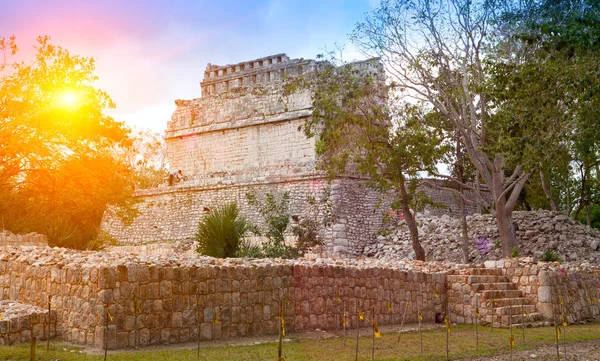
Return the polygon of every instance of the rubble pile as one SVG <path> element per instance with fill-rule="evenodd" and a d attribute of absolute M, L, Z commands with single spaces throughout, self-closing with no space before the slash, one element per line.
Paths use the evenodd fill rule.
<path fill-rule="evenodd" d="M 542 260 L 546 251 L 550 250 L 564 262 L 587 262 L 596 263 L 600 262 L 600 231 L 586 226 L 563 215 L 547 211 L 535 211 L 531 212 L 517 211 L 513 215 L 518 245 L 518 256 L 531 257 L 537 261 Z M 460 241 L 460 220 L 447 216 L 437 217 L 427 213 L 417 215 L 420 240 L 429 260 L 445 262 L 462 263 L 462 253 Z M 476 214 L 468 217 L 470 262 L 502 259 L 500 240 L 494 216 L 489 214 Z M 410 234 L 405 223 L 401 221 L 398 226 L 388 231 L 388 235 L 381 235 L 364 247 L 363 255 L 386 260 L 415 258 L 411 243 Z M 474 245 L 478 238 L 480 243 L 489 248 L 489 252 L 483 252 Z"/>

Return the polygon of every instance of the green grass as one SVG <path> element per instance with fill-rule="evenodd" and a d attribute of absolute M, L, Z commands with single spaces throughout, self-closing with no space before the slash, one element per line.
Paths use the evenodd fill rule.
<path fill-rule="evenodd" d="M 446 329 L 436 329 L 423 332 L 424 357 L 419 356 L 419 336 L 418 332 L 403 333 L 401 345 L 397 343 L 398 333 L 384 333 L 381 338 L 376 339 L 375 352 L 375 359 L 379 361 L 390 360 L 445 360 Z M 492 333 L 488 327 L 480 327 L 480 340 L 479 351 L 475 351 L 475 328 L 471 325 L 460 325 L 453 328 L 450 334 L 450 359 L 457 359 L 476 356 L 489 356 L 509 352 L 509 330 L 495 328 Z M 342 339 L 310 340 L 295 339 L 291 334 L 291 342 L 284 343 L 283 353 L 287 361 L 303 361 L 314 360 L 325 361 L 354 360 L 355 350 L 355 341 L 350 331 L 347 341 L 347 346 L 343 346 Z M 277 360 L 277 342 L 248 346 L 202 346 L 200 360 L 220 361 L 225 360 L 247 361 L 262 360 Z M 146 351 L 142 350 L 136 351 L 109 351 L 108 360 L 139 361 L 148 361 L 171 360 L 175 361 L 196 360 L 196 350 L 180 350 Z M 76 348 L 57 343 L 52 343 L 50 352 L 46 352 L 45 343 L 38 345 L 36 360 L 52 361 L 65 361 L 102 360 L 104 356 L 80 354 Z M 544 344 L 553 344 L 555 339 L 554 327 L 526 329 L 526 344 L 521 343 L 521 329 L 515 329 L 514 333 L 516 346 L 515 352 L 520 350 L 531 349 Z M 600 338 L 600 323 L 591 323 L 584 325 L 572 325 L 567 328 L 568 342 L 586 341 Z M 29 345 L 0 346 L 0 360 L 29 360 Z M 359 360 L 371 360 L 371 337 L 361 337 L 359 344 Z"/>

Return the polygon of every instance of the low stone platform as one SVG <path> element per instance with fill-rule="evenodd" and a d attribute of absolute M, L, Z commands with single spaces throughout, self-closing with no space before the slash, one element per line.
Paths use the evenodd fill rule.
<path fill-rule="evenodd" d="M 597 266 L 586 264 L 573 265 L 535 262 L 529 258 L 488 262 L 477 266 L 401 260 L 349 259 L 221 259 L 182 254 L 140 254 L 106 251 L 102 252 L 80 251 L 46 247 L 0 248 L 0 298 L 13 301 L 6 309 L 19 310 L 14 301 L 38 306 L 17 321 L 0 324 L 0 334 L 7 334 L 6 342 L 27 342 L 30 336 L 45 337 L 43 311 L 51 300 L 56 316 L 50 315 L 50 334 L 64 341 L 110 349 L 189 342 L 199 340 L 222 340 L 248 336 L 277 335 L 280 323 L 279 308 L 283 308 L 286 331 L 301 332 L 318 329 L 330 331 L 341 329 L 344 312 L 351 328 L 368 325 L 367 321 L 358 321 L 357 308 L 363 311 L 369 320 L 375 318 L 380 325 L 399 324 L 405 317 L 405 322 L 417 322 L 420 315 L 424 322 L 432 322 L 448 311 L 452 323 L 474 322 L 474 300 L 480 300 L 481 322 L 494 315 L 494 324 L 517 323 L 521 307 L 529 315 L 550 320 L 564 312 L 569 323 L 600 319 L 600 273 Z M 482 305 L 490 299 L 498 300 L 493 312 Z"/>
<path fill-rule="evenodd" d="M 15 301 L 3 300 L 0 303 L 0 345 L 9 345 L 17 343 L 25 343 L 30 341 L 32 336 L 41 339 L 47 339 L 48 336 L 53 337 L 56 333 L 56 315 L 52 310 L 49 314 L 47 309 Z"/>

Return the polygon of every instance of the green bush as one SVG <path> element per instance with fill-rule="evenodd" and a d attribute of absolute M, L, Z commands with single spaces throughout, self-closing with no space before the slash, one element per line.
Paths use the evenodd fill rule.
<path fill-rule="evenodd" d="M 560 258 L 551 250 L 546 250 L 544 253 L 544 254 L 541 259 L 541 261 L 546 262 L 552 262 L 559 261 L 560 263 Z"/>
<path fill-rule="evenodd" d="M 321 227 L 317 220 L 308 218 L 300 221 L 298 225 L 294 226 L 292 229 L 295 236 L 297 236 L 297 242 L 296 246 L 300 253 L 303 253 L 315 246 L 324 244 L 319 234 Z"/>
<path fill-rule="evenodd" d="M 519 255 L 519 250 L 517 248 L 513 248 L 511 252 L 511 257 L 514 258 L 515 258 L 519 257 L 520 253 Z"/>
<path fill-rule="evenodd" d="M 247 193 L 246 197 L 250 206 L 254 208 L 262 219 L 263 227 L 253 224 L 249 226 L 251 232 L 258 236 L 263 236 L 268 239 L 259 246 L 246 247 L 238 254 L 244 257 L 265 258 L 297 258 L 300 254 L 298 249 L 285 243 L 285 234 L 290 222 L 289 205 L 290 197 L 288 191 L 278 196 L 267 192 L 263 199 L 258 199 L 255 193 Z"/>
<path fill-rule="evenodd" d="M 261 246 L 259 245 L 253 245 L 246 241 L 241 241 L 238 250 L 235 255 L 235 257 L 246 258 L 264 258 Z"/>
<path fill-rule="evenodd" d="M 234 257 L 237 253 L 244 235 L 248 229 L 248 225 L 245 219 L 239 215 L 239 209 L 235 203 L 229 203 L 219 208 L 212 210 L 207 214 L 203 218 L 199 223 L 195 239 L 198 243 L 197 252 L 204 255 L 220 258 Z"/>

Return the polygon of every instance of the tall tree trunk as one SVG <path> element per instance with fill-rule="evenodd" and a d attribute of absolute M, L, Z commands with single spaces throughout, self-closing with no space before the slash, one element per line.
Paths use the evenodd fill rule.
<path fill-rule="evenodd" d="M 545 176 L 543 170 L 540 170 L 539 174 L 540 174 L 541 185 L 546 197 L 552 211 L 557 212 L 558 210 L 557 206 L 552 196 L 552 192 L 550 184 L 546 181 Z"/>
<path fill-rule="evenodd" d="M 591 227 L 591 207 L 589 199 L 586 203 L 586 223 L 588 227 Z"/>
<path fill-rule="evenodd" d="M 496 202 L 496 215 L 499 233 L 502 245 L 502 253 L 504 258 L 510 258 L 512 253 L 513 248 L 516 248 L 516 237 L 514 225 L 512 219 L 512 212 L 507 212 L 505 201 L 503 199 Z"/>
<path fill-rule="evenodd" d="M 461 224 L 461 246 L 463 254 L 463 263 L 468 264 L 470 260 L 469 259 L 469 249 L 468 226 L 466 219 L 465 204 L 465 200 L 461 197 L 464 191 L 463 186 L 464 181 L 465 183 L 464 170 L 464 155 L 462 151 L 461 146 L 460 138 L 457 136 L 456 143 L 456 147 L 457 165 L 459 185 L 459 191 L 461 195 L 458 197 L 459 215 L 460 220 Z"/>
<path fill-rule="evenodd" d="M 515 230 L 512 218 L 512 213 L 516 206 L 517 200 L 531 173 L 525 173 L 522 169 L 518 168 L 509 179 L 505 179 L 502 168 L 503 160 L 501 156 L 497 156 L 494 165 L 493 177 L 492 181 L 493 189 L 492 194 L 495 200 L 497 224 L 502 246 L 503 257 L 510 258 L 513 249 L 517 248 L 517 244 Z"/>
<path fill-rule="evenodd" d="M 411 212 L 408 194 L 406 190 L 405 183 L 402 178 L 399 185 L 401 196 L 401 205 L 403 214 L 411 236 L 411 240 L 413 249 L 415 253 L 415 259 L 418 260 L 425 261 L 425 253 L 419 241 L 418 230 L 415 219 L 412 212 Z"/>
<path fill-rule="evenodd" d="M 462 197 L 458 197 L 459 212 L 459 216 L 461 223 L 461 236 L 462 240 L 461 241 L 463 256 L 463 263 L 468 264 L 470 260 L 469 255 L 469 246 L 468 229 L 468 225 L 466 220 L 465 203 L 464 199 Z M 462 186 L 461 188 L 461 194 L 462 192 Z"/>
<path fill-rule="evenodd" d="M 483 199 L 482 195 L 481 194 L 480 175 L 479 171 L 477 170 L 475 173 L 475 184 L 477 196 L 480 198 L 478 199 Z M 476 212 L 478 213 L 482 213 L 482 207 L 480 203 L 481 202 L 476 202 Z"/>

